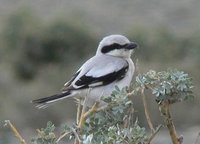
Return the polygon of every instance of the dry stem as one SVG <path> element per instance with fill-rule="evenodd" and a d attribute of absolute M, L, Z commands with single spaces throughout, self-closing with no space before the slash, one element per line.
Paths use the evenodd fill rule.
<path fill-rule="evenodd" d="M 5 125 L 7 126 L 8 125 L 14 134 L 16 138 L 20 141 L 20 144 L 26 144 L 25 140 L 24 140 L 16 128 L 10 121 L 11 120 L 5 120 Z"/>
<path fill-rule="evenodd" d="M 145 90 L 144 86 L 141 90 L 142 97 L 144 108 L 146 118 L 150 129 L 151 129 L 152 133 L 156 132 L 155 131 L 155 130 L 152 123 L 148 109 L 147 101 L 146 97 L 144 93 L 144 88 Z"/>
<path fill-rule="evenodd" d="M 71 134 L 73 132 L 66 132 L 64 133 L 60 136 L 59 137 L 56 142 L 57 143 L 66 136 Z"/>
<path fill-rule="evenodd" d="M 80 138 L 78 132 L 77 134 L 76 129 L 71 128 L 72 131 L 75 136 L 75 139 L 74 144 L 81 144 L 82 142 Z"/>
<path fill-rule="evenodd" d="M 82 109 L 81 103 L 82 99 L 77 99 L 77 109 L 76 122 L 78 124 L 80 119 L 81 111 L 81 107 Z"/>
<path fill-rule="evenodd" d="M 90 108 L 87 112 L 83 113 L 82 113 L 79 123 L 78 127 L 81 129 L 82 128 L 86 118 L 92 113 L 96 111 L 97 111 L 98 102 L 94 102 L 96 103 L 91 107 L 93 108 Z"/>
<path fill-rule="evenodd" d="M 177 134 L 173 121 L 171 115 L 169 108 L 169 103 L 167 102 L 162 102 L 160 105 L 160 111 L 162 114 L 164 118 L 165 125 L 167 126 L 169 133 L 171 137 L 171 139 L 173 143 L 174 144 L 178 144 L 182 143 L 180 142 L 178 137 Z"/>
<path fill-rule="evenodd" d="M 162 126 L 163 125 L 159 125 L 156 129 L 155 132 L 152 133 L 148 139 L 147 144 L 151 144 L 150 143 L 156 135 L 160 130 Z"/>

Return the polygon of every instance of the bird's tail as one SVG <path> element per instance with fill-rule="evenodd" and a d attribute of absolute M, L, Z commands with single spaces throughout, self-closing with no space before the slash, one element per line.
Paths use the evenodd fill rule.
<path fill-rule="evenodd" d="M 40 109 L 41 108 L 46 108 L 47 107 L 47 103 L 48 104 L 55 102 L 59 100 L 61 100 L 65 98 L 70 97 L 71 93 L 70 91 L 67 91 L 59 94 L 57 94 L 50 96 L 34 100 L 31 101 L 31 103 L 36 104 L 36 107 Z"/>

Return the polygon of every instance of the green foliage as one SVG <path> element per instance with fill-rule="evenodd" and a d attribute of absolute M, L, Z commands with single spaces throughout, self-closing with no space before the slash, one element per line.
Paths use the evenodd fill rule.
<path fill-rule="evenodd" d="M 115 143 L 122 143 L 126 142 L 127 144 L 130 143 L 144 143 L 147 137 L 146 138 L 146 133 L 144 128 L 141 128 L 138 124 L 136 120 L 135 124 L 132 115 L 132 103 L 129 98 L 127 93 L 126 88 L 125 88 L 121 90 L 120 89 L 116 87 L 116 90 L 112 93 L 111 97 L 107 98 L 104 97 L 103 100 L 108 103 L 108 107 L 104 110 L 98 112 L 89 117 L 86 122 L 84 127 L 84 131 L 83 140 L 85 144 L 97 144 L 101 142 L 102 144 L 106 143 L 110 144 Z M 126 127 L 124 126 L 126 122 L 130 124 Z"/>
<path fill-rule="evenodd" d="M 25 37 L 26 39 L 27 34 L 31 32 L 37 31 L 37 29 L 36 29 L 38 26 L 36 21 L 38 21 L 38 20 L 29 10 L 25 9 L 21 10 L 19 10 L 14 13 L 8 17 L 6 21 L 5 22 L 5 26 L 3 27 L 3 31 L 2 36 L 3 34 L 3 40 L 5 44 L 6 48 L 7 48 L 12 52 L 15 54 L 16 51 L 20 49 L 20 46 L 23 46 L 21 42 Z"/>
<path fill-rule="evenodd" d="M 48 25 L 44 29 L 42 33 L 41 44 L 38 48 L 38 49 L 32 52 L 30 49 L 30 51 L 33 57 L 33 59 L 37 59 L 38 60 L 42 63 L 56 62 L 63 63 L 68 63 L 71 61 L 83 58 L 94 44 L 94 38 L 90 35 L 90 31 L 88 31 L 82 26 L 76 25 L 72 22 L 69 22 L 61 20 L 57 20 Z"/>
<path fill-rule="evenodd" d="M 93 133 L 87 136 L 84 136 L 83 139 L 83 144 L 100 144 L 98 143 L 105 144 L 120 144 L 124 143 L 131 144 L 143 144 L 146 142 L 147 138 L 145 129 L 140 127 L 136 121 L 134 125 L 134 126 L 130 128 L 123 128 L 117 125 L 108 127 L 107 133 L 103 135 L 94 135 Z"/>
<path fill-rule="evenodd" d="M 119 144 L 123 143 L 130 144 L 144 144 L 150 141 L 152 137 L 147 136 L 145 128 L 140 127 L 137 119 L 133 117 L 133 102 L 129 99 L 129 95 L 127 92 L 127 87 L 120 90 L 117 86 L 110 97 L 102 97 L 102 100 L 108 104 L 106 108 L 98 111 L 92 114 L 87 118 L 82 129 L 80 133 L 79 129 L 73 127 L 63 126 L 63 133 L 69 134 L 69 139 L 77 137 L 81 140 L 83 144 Z M 170 70 L 158 72 L 151 70 L 144 74 L 139 74 L 136 78 L 136 83 L 134 91 L 138 92 L 145 89 L 150 89 L 153 95 L 155 95 L 156 99 L 159 103 L 165 101 L 169 102 L 170 104 L 193 97 L 192 92 L 193 85 L 190 77 L 185 72 L 176 70 Z M 38 136 L 32 140 L 33 144 L 53 144 L 57 143 L 56 139 L 54 132 L 55 127 L 52 123 L 48 122 L 47 127 L 44 129 L 38 130 Z"/>
<path fill-rule="evenodd" d="M 3 33 L 5 46 L 11 54 L 12 60 L 17 76 L 23 79 L 29 79 L 34 78 L 37 73 L 37 70 L 41 67 L 45 65 L 54 63 L 62 65 L 63 64 L 67 65 L 72 61 L 74 63 L 87 55 L 89 50 L 94 47 L 94 43 L 95 39 L 91 34 L 90 30 L 82 25 L 77 25 L 75 22 L 71 21 L 58 20 L 52 21 L 44 25 L 43 21 L 31 15 L 30 11 L 20 11 L 11 16 L 10 16 L 5 25 Z"/>
<path fill-rule="evenodd" d="M 151 70 L 145 74 L 139 74 L 136 78 L 136 89 L 139 90 L 143 88 L 147 88 L 152 90 L 152 95 L 153 93 L 156 97 L 156 100 L 159 102 L 164 101 L 168 101 L 171 103 L 173 103 L 191 98 L 193 97 L 192 93 L 193 83 L 192 85 L 192 80 L 185 72 L 176 70 L 171 70 L 158 72 Z"/>
<path fill-rule="evenodd" d="M 108 107 L 93 114 L 89 116 L 85 123 L 80 135 L 78 128 L 71 127 L 71 128 L 66 125 L 63 126 L 63 131 L 70 134 L 70 139 L 75 137 L 75 135 L 79 137 L 82 140 L 83 144 L 111 144 L 115 143 L 138 144 L 142 144 L 147 141 L 147 137 L 145 129 L 139 126 L 138 121 L 133 119 L 133 107 L 132 103 L 129 98 L 127 93 L 126 88 L 120 90 L 117 86 L 115 90 L 110 98 L 102 98 L 105 102 L 109 102 Z M 49 121 L 45 129 L 38 130 L 38 136 L 33 139 L 32 142 L 34 144 L 56 144 L 56 138 L 54 133 L 55 126 Z"/>
<path fill-rule="evenodd" d="M 51 20 L 46 22 L 32 14 L 30 10 L 19 10 L 14 13 L 5 21 L 4 25 L 1 29 L 0 41 L 1 41 L 0 55 L 1 63 L 9 67 L 10 65 L 14 66 L 13 72 L 23 79 L 30 79 L 39 76 L 42 81 L 45 78 L 41 75 L 37 75 L 38 69 L 42 69 L 47 65 L 51 65 L 50 70 L 61 64 L 65 64 L 65 69 L 61 68 L 60 71 L 65 70 L 70 67 L 68 64 L 73 63 L 88 54 L 89 48 L 93 48 L 92 51 L 95 52 L 95 48 L 97 44 L 95 40 L 95 36 L 89 33 L 93 31 L 83 26 L 78 25 L 72 21 L 56 20 Z M 177 64 L 177 60 L 181 60 L 185 69 L 193 74 L 193 77 L 198 76 L 200 66 L 199 64 L 200 44 L 199 37 L 200 39 L 199 31 L 191 35 L 178 36 L 177 34 L 163 27 L 160 29 L 151 29 L 151 30 L 142 28 L 140 29 L 133 27 L 134 31 L 130 32 L 128 37 L 132 40 L 136 41 L 141 47 L 137 51 L 137 57 L 140 56 L 142 61 L 152 62 L 152 65 L 159 62 L 169 63 L 169 62 Z M 145 81 L 148 77 L 147 74 L 141 74 L 139 78 L 142 81 L 144 77 L 145 82 L 139 83 L 137 88 L 140 90 L 143 86 L 151 89 L 158 101 L 168 99 L 172 102 L 190 98 L 192 94 L 189 89 L 189 85 L 186 79 L 187 75 L 182 78 L 186 80 L 181 80 L 180 84 L 173 83 L 170 77 L 166 82 L 152 79 L 155 83 L 146 83 L 150 80 Z M 25 97 L 21 97 L 21 93 L 14 89 L 10 90 L 10 87 L 14 87 L 17 85 L 16 89 L 19 87 L 25 87 L 16 80 L 15 80 L 6 68 L 2 67 L 2 78 L 3 89 L 2 102 L 7 103 L 15 109 L 15 105 L 9 101 L 9 97 L 10 95 L 15 102 L 17 100 L 24 104 L 20 104 L 21 110 L 15 115 L 20 115 L 25 112 L 24 105 L 27 101 Z M 187 118 L 183 118 L 180 116 L 175 119 L 179 121 L 181 120 L 183 124 L 192 121 L 190 125 L 198 124 L 198 117 Z M 122 109 L 114 108 L 112 110 L 117 113 L 113 116 L 121 121 L 121 118 L 119 114 L 125 105 L 121 104 Z M 85 138 L 91 138 L 92 142 L 96 138 L 93 135 L 92 129 L 88 128 L 88 132 Z M 31 89 L 36 92 L 39 89 L 34 84 L 30 83 Z M 190 105 L 185 106 L 197 113 L 199 108 L 191 107 Z M 6 112 L 2 111 L 2 117 L 5 117 L 11 111 L 7 108 Z M 121 124 L 117 125 L 112 129 L 118 130 L 118 126 L 122 131 Z M 194 81 L 198 87 L 199 84 L 198 77 Z M 177 113 L 182 112 L 182 110 L 177 109 Z M 91 122 L 88 118 L 86 125 Z M 43 85 L 42 90 L 47 89 Z M 4 110 L 5 106 L 1 104 L 1 106 Z M 21 128 L 27 125 L 22 124 Z M 8 57 L 12 61 L 7 61 Z M 30 115 L 28 119 L 33 119 Z M 65 131 L 70 131 L 70 129 L 65 129 Z M 198 88 L 195 90 L 198 94 Z M 25 91 L 23 94 L 28 95 Z M 159 72 L 155 72 L 157 76 Z M 8 99 L 3 99 L 6 96 Z M 199 104 L 197 99 L 196 104 Z M 91 115 L 91 118 L 96 116 Z M 175 89 L 171 88 L 172 85 Z M 152 90 L 149 86 L 152 86 Z M 107 101 L 113 101 L 108 99 Z"/>
<path fill-rule="evenodd" d="M 38 134 L 36 137 L 31 140 L 32 144 L 56 144 L 56 137 L 54 133 L 55 128 L 54 124 L 53 124 L 50 122 L 48 122 L 46 128 L 41 128 L 41 130 L 37 130 Z"/>
<path fill-rule="evenodd" d="M 129 97 L 132 93 L 128 93 L 126 87 L 122 89 L 116 87 L 110 97 L 103 96 L 101 100 L 107 103 L 107 106 L 101 109 L 96 112 L 89 115 L 84 123 L 83 127 L 79 128 L 76 125 L 71 127 L 67 125 L 62 125 L 62 134 L 58 137 L 54 134 L 55 126 L 50 122 L 47 123 L 47 127 L 37 130 L 38 135 L 31 140 L 32 144 L 55 144 L 59 143 L 62 138 L 68 136 L 69 139 L 75 139 L 84 144 L 138 144 L 145 144 L 150 143 L 155 136 L 160 130 L 161 126 L 158 126 L 155 131 L 153 127 L 150 135 L 147 135 L 145 128 L 139 126 L 138 119 L 133 117 L 134 113 L 133 104 Z M 192 92 L 193 85 L 190 77 L 185 72 L 176 70 L 170 70 L 158 72 L 151 70 L 144 74 L 139 74 L 136 78 L 136 85 L 133 92 L 137 92 L 139 91 L 144 94 L 144 89 L 150 89 L 156 97 L 156 99 L 159 103 L 159 108 L 164 117 L 165 117 L 164 122 L 170 132 L 170 134 L 172 141 L 177 141 L 178 137 L 172 119 L 169 109 L 170 104 L 193 97 Z M 148 110 L 147 105 L 143 107 L 146 109 L 146 115 Z M 151 124 L 151 122 L 148 115 L 147 121 Z"/>

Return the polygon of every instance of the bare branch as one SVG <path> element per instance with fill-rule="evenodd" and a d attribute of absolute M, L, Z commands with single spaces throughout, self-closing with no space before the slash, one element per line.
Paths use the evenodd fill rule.
<path fill-rule="evenodd" d="M 81 116 L 78 126 L 80 129 L 82 128 L 86 118 L 92 113 L 97 111 L 97 109 L 99 102 L 95 102 L 95 104 L 91 107 L 93 108 L 91 108 L 86 112 L 82 113 Z"/>
<path fill-rule="evenodd" d="M 160 125 L 156 128 L 155 132 L 152 133 L 148 139 L 147 144 L 151 144 L 150 143 L 156 135 L 160 130 L 162 127 L 162 125 Z"/>
<path fill-rule="evenodd" d="M 5 126 L 9 126 L 12 131 L 17 139 L 20 141 L 20 144 L 26 144 L 25 140 L 24 140 L 16 128 L 10 121 L 11 120 L 5 120 Z"/>
<path fill-rule="evenodd" d="M 173 122 L 169 108 L 169 103 L 167 102 L 163 102 L 158 106 L 160 107 L 160 111 L 162 114 L 162 115 L 164 118 L 165 125 L 167 126 L 171 139 L 173 143 L 174 144 L 181 144 L 183 140 L 183 137 L 180 137 L 180 139 L 177 135 L 177 133 Z"/>
<path fill-rule="evenodd" d="M 72 132 L 67 132 L 63 133 L 57 140 L 56 143 L 57 143 L 66 136 L 72 134 Z"/>
<path fill-rule="evenodd" d="M 148 109 L 148 107 L 146 97 L 144 93 L 144 91 L 145 87 L 144 86 L 141 90 L 142 97 L 144 108 L 145 114 L 149 127 L 150 128 L 152 133 L 156 132 L 155 131 L 155 130 L 152 123 Z"/>
<path fill-rule="evenodd" d="M 82 142 L 80 138 L 78 132 L 77 134 L 76 129 L 72 128 L 71 129 L 72 131 L 75 136 L 75 140 L 74 144 L 81 144 Z"/>

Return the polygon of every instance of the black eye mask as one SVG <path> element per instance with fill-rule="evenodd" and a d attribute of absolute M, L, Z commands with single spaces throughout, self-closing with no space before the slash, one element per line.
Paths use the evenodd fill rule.
<path fill-rule="evenodd" d="M 121 45 L 116 43 L 106 46 L 104 46 L 101 50 L 102 53 L 107 53 L 113 50 L 117 49 L 121 49 L 125 48 L 128 44 Z"/>

